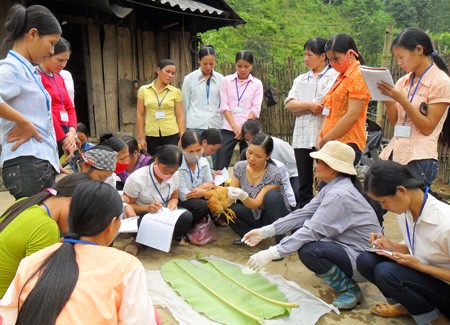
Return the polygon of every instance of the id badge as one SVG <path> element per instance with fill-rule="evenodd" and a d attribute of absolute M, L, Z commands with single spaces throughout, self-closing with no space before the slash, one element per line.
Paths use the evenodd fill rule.
<path fill-rule="evenodd" d="M 213 107 L 209 104 L 205 104 L 203 108 L 204 111 L 212 112 L 213 111 Z"/>
<path fill-rule="evenodd" d="M 165 112 L 163 111 L 156 111 L 155 114 L 155 118 L 158 119 L 164 119 L 165 117 Z"/>
<path fill-rule="evenodd" d="M 236 113 L 240 114 L 244 112 L 244 108 L 240 106 L 236 106 L 233 108 L 233 112 Z"/>
<path fill-rule="evenodd" d="M 324 107 L 322 111 L 322 115 L 324 116 L 328 116 L 330 113 L 330 108 L 326 107 Z"/>
<path fill-rule="evenodd" d="M 407 125 L 396 125 L 394 129 L 394 136 L 397 137 L 410 137 L 411 127 Z"/>
<path fill-rule="evenodd" d="M 69 122 L 69 117 L 67 111 L 61 111 L 60 114 L 60 118 L 62 122 Z"/>

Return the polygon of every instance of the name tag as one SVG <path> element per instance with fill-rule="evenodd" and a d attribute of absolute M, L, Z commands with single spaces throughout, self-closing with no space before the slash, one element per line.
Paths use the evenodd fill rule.
<path fill-rule="evenodd" d="M 204 111 L 212 112 L 213 110 L 213 109 L 212 105 L 208 104 L 205 104 L 205 106 L 203 108 Z"/>
<path fill-rule="evenodd" d="M 240 106 L 236 106 L 233 108 L 233 112 L 236 113 L 240 114 L 244 112 L 244 108 Z"/>
<path fill-rule="evenodd" d="M 394 136 L 397 137 L 410 137 L 411 127 L 407 125 L 396 125 L 394 129 Z"/>
<path fill-rule="evenodd" d="M 165 112 L 163 111 L 156 111 L 155 114 L 155 118 L 158 119 L 164 119 L 165 117 Z"/>
<path fill-rule="evenodd" d="M 67 111 L 61 111 L 60 114 L 60 118 L 62 122 L 69 122 L 69 117 Z"/>
<path fill-rule="evenodd" d="M 322 115 L 324 116 L 328 116 L 330 113 L 330 108 L 326 107 L 324 107 L 322 111 Z"/>

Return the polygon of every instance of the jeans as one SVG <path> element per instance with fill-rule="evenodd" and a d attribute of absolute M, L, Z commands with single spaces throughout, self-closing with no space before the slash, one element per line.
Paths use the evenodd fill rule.
<path fill-rule="evenodd" d="M 395 302 L 402 304 L 419 324 L 426 324 L 432 321 L 436 317 L 437 313 L 436 309 L 447 317 L 450 317 L 450 285 L 434 277 L 399 264 L 389 259 L 370 252 L 362 252 L 357 259 L 357 269 L 365 278 L 376 285 L 387 299 L 388 297 L 391 304 Z"/>
<path fill-rule="evenodd" d="M 426 186 L 430 186 L 437 176 L 438 170 L 438 164 L 437 160 L 433 159 L 424 159 L 422 160 L 414 160 L 409 162 L 406 166 L 408 170 L 413 176 L 419 180 L 424 182 Z"/>
<path fill-rule="evenodd" d="M 32 156 L 24 156 L 5 161 L 3 165 L 2 174 L 3 181 L 9 192 L 16 200 L 23 197 L 29 197 L 44 190 L 45 189 L 53 186 L 55 182 L 56 171 L 49 161 L 36 158 Z"/>
<path fill-rule="evenodd" d="M 340 245 L 333 242 L 323 241 L 314 241 L 316 242 L 311 242 L 304 245 L 298 250 L 299 257 L 303 264 L 310 270 L 317 274 L 325 274 L 335 265 L 345 273 L 351 279 L 353 275 L 353 271 L 350 259 L 344 248 Z"/>
<path fill-rule="evenodd" d="M 222 139 L 222 147 L 217 151 L 216 164 L 214 168 L 216 170 L 221 170 L 225 167 L 229 167 L 233 153 L 235 147 L 237 142 L 239 142 L 240 152 L 247 148 L 247 144 L 244 139 L 240 140 L 236 140 L 234 132 L 232 131 L 221 129 Z"/>
<path fill-rule="evenodd" d="M 313 174 L 313 163 L 314 159 L 308 154 L 315 151 L 315 149 L 301 149 L 294 149 L 296 162 L 298 173 L 299 188 L 298 193 L 297 207 L 302 208 L 311 201 L 314 196 L 313 193 L 313 183 L 314 179 Z"/>
<path fill-rule="evenodd" d="M 289 213 L 285 205 L 283 197 L 277 190 L 269 190 L 266 194 L 263 200 L 263 204 L 266 208 L 262 212 L 260 217 L 257 221 L 253 215 L 252 210 L 246 207 L 241 203 L 235 203 L 230 207 L 236 214 L 235 222 L 229 224 L 230 228 L 241 237 L 251 230 L 272 224 L 276 220 L 285 216 Z M 276 241 L 279 242 L 285 235 L 276 236 Z"/>

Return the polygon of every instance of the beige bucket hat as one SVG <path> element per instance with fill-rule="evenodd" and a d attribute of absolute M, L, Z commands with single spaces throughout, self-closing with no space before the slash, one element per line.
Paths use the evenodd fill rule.
<path fill-rule="evenodd" d="M 353 164 L 355 157 L 355 153 L 353 149 L 349 146 L 339 141 L 334 140 L 328 142 L 318 151 L 310 153 L 310 155 L 312 158 L 321 160 L 325 162 L 328 166 L 337 171 L 343 173 L 351 175 L 356 175 L 357 173 L 355 168 Z"/>

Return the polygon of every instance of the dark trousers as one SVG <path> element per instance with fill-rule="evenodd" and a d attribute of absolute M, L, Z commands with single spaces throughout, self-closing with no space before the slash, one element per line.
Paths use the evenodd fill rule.
<path fill-rule="evenodd" d="M 350 259 L 344 248 L 340 245 L 332 242 L 322 241 L 314 241 L 316 242 L 311 242 L 304 245 L 298 250 L 299 257 L 303 264 L 310 270 L 317 274 L 325 274 L 335 265 L 339 268 L 351 279 L 353 275 L 353 271 Z"/>
<path fill-rule="evenodd" d="M 44 190 L 45 189 L 53 186 L 55 182 L 56 171 L 49 161 L 36 158 L 32 156 L 24 156 L 5 161 L 3 165 L 2 174 L 3 181 L 10 194 L 15 197 L 16 200 L 23 197 L 29 197 Z"/>
<path fill-rule="evenodd" d="M 297 176 L 295 177 L 291 177 L 290 179 L 290 183 L 295 196 L 295 199 L 298 205 L 299 199 L 299 190 L 300 186 L 299 181 L 299 177 Z M 295 208 L 294 206 L 293 208 Z"/>
<path fill-rule="evenodd" d="M 314 180 L 313 171 L 313 164 L 314 160 L 309 154 L 315 151 L 315 149 L 302 149 L 294 149 L 295 154 L 295 158 L 298 172 L 299 185 L 297 205 L 298 208 L 302 208 L 311 201 L 314 196 L 313 193 L 313 184 Z"/>
<path fill-rule="evenodd" d="M 210 212 L 205 199 L 189 199 L 185 201 L 180 200 L 178 205 L 180 208 L 184 208 L 190 211 L 193 218 L 191 227 L 192 226 L 193 226 L 199 222 L 203 217 L 207 217 L 209 212 Z"/>
<path fill-rule="evenodd" d="M 399 264 L 389 259 L 371 252 L 362 252 L 357 259 L 357 269 L 365 278 L 377 286 L 386 298 L 390 298 L 403 305 L 413 316 L 425 314 L 437 309 L 448 318 L 450 318 L 450 285 L 434 277 Z"/>
<path fill-rule="evenodd" d="M 285 205 L 282 195 L 277 190 L 271 190 L 266 193 L 263 202 L 265 208 L 262 212 L 260 217 L 257 221 L 253 215 L 252 210 L 246 207 L 241 203 L 235 203 L 230 207 L 236 214 L 236 218 L 234 223 L 230 222 L 229 227 L 241 237 L 251 230 L 272 224 L 276 220 L 285 216 L 289 213 Z M 275 238 L 278 243 L 285 235 L 280 235 Z"/>
<path fill-rule="evenodd" d="M 236 140 L 234 132 L 222 129 L 221 131 L 222 137 L 222 147 L 217 151 L 216 164 L 214 168 L 216 170 L 221 170 L 225 167 L 228 168 L 230 164 L 234 149 L 237 143 L 239 142 L 240 153 L 246 148 L 247 148 L 247 144 L 244 139 L 240 140 Z"/>
<path fill-rule="evenodd" d="M 169 144 L 176 145 L 177 147 L 179 140 L 179 135 L 177 132 L 176 134 L 168 136 L 162 136 L 156 137 L 150 136 L 146 136 L 147 150 L 149 154 L 153 157 L 156 153 L 158 148 L 165 145 Z"/>
<path fill-rule="evenodd" d="M 175 238 L 179 238 L 185 236 L 187 231 L 192 223 L 193 217 L 191 212 L 189 211 L 185 211 L 185 212 L 181 214 L 176 223 L 174 229 L 173 237 Z M 142 213 L 144 214 L 139 214 L 138 224 L 138 228 L 139 227 L 143 217 L 146 213 Z"/>

